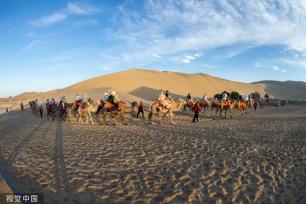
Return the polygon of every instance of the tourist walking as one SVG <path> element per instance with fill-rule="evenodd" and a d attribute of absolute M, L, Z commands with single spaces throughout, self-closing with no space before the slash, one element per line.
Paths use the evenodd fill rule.
<path fill-rule="evenodd" d="M 137 119 L 138 117 L 139 119 L 140 112 L 142 114 L 142 118 L 144 118 L 144 112 L 143 107 L 143 103 L 144 102 L 140 101 L 138 107 Z"/>
<path fill-rule="evenodd" d="M 197 101 L 193 107 L 192 108 L 192 109 L 194 113 L 193 122 L 199 121 L 199 113 L 201 110 L 200 103 L 198 99 Z"/>
<path fill-rule="evenodd" d="M 40 105 L 39 110 L 41 118 L 43 117 L 43 109 L 42 105 Z"/>
<path fill-rule="evenodd" d="M 21 109 L 21 111 L 24 111 L 24 107 L 23 100 L 20 105 Z"/>

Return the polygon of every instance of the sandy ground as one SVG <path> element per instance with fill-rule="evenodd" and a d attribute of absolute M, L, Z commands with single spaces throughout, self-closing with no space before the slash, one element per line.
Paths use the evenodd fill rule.
<path fill-rule="evenodd" d="M 44 193 L 45 203 L 101 203 L 105 202 L 162 203 L 287 203 L 297 203 L 306 192 L 306 106 L 288 106 L 268 108 L 256 113 L 252 113 L 247 116 L 236 116 L 231 119 L 213 119 L 209 117 L 195 124 L 191 123 L 192 114 L 180 113 L 175 116 L 176 126 L 166 122 L 151 125 L 139 119 L 129 120 L 128 125 L 118 122 L 116 126 L 110 125 L 85 125 L 41 119 L 28 111 L 6 113 L 0 116 L 0 157 L 1 165 L 5 167 L 21 189 L 28 193 Z"/>

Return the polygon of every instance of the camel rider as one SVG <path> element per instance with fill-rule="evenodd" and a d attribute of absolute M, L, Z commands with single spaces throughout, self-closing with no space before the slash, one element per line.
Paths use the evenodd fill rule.
<path fill-rule="evenodd" d="M 114 105 L 116 108 L 117 109 L 118 109 L 118 105 L 116 97 L 116 92 L 114 91 L 112 91 L 112 94 L 108 96 L 108 100 L 107 101 Z"/>
<path fill-rule="evenodd" d="M 53 97 L 51 100 L 51 104 L 53 104 L 54 106 L 55 102 L 54 98 Z"/>
<path fill-rule="evenodd" d="M 104 101 L 108 101 L 109 94 L 106 92 L 105 91 L 104 97 Z"/>
<path fill-rule="evenodd" d="M 159 95 L 158 99 L 161 100 L 164 98 L 163 90 L 161 89 L 159 93 Z"/>
<path fill-rule="evenodd" d="M 86 107 L 87 99 L 86 95 L 84 95 L 81 100 L 82 106 L 82 108 L 85 108 Z"/>
<path fill-rule="evenodd" d="M 65 111 L 66 107 L 65 109 L 65 103 L 62 97 L 61 96 L 60 104 L 59 102 L 59 107 L 61 111 Z"/>
<path fill-rule="evenodd" d="M 81 98 L 79 94 L 77 93 L 75 101 L 75 106 L 74 110 L 77 110 L 81 104 L 82 99 Z"/>
<path fill-rule="evenodd" d="M 65 96 L 61 96 L 60 98 L 60 102 L 61 100 L 64 104 L 66 101 Z"/>
<path fill-rule="evenodd" d="M 248 95 L 248 101 L 251 102 L 252 102 L 252 96 L 250 95 Z"/>
<path fill-rule="evenodd" d="M 76 97 L 76 102 L 80 102 L 81 100 L 81 98 L 78 93 Z"/>
<path fill-rule="evenodd" d="M 166 98 L 169 98 L 169 92 L 168 89 L 165 93 Z"/>
<path fill-rule="evenodd" d="M 114 96 L 114 102 L 117 103 L 118 103 L 119 99 L 119 97 L 114 90 L 112 93 Z"/>
<path fill-rule="evenodd" d="M 190 101 L 191 100 L 191 96 L 189 92 L 186 98 L 187 98 L 187 101 Z"/>
<path fill-rule="evenodd" d="M 96 112 L 97 115 L 103 108 L 105 104 L 105 98 L 101 98 L 100 102 L 99 103 L 98 108 Z"/>
<path fill-rule="evenodd" d="M 161 88 L 158 100 L 161 102 L 161 105 L 167 108 L 169 107 L 169 102 L 168 102 L 166 97 L 163 93 L 163 91 Z"/>
<path fill-rule="evenodd" d="M 248 102 L 248 97 L 249 96 L 245 95 L 244 94 L 243 99 L 245 102 Z"/>
<path fill-rule="evenodd" d="M 167 90 L 165 93 L 166 100 L 171 101 L 169 102 L 173 102 L 173 100 L 169 93 L 171 93 Z"/>
<path fill-rule="evenodd" d="M 208 97 L 206 93 L 205 93 L 203 97 L 203 101 L 207 101 L 208 99 Z"/>
<path fill-rule="evenodd" d="M 227 95 L 227 94 L 224 90 L 224 93 L 222 95 L 222 101 L 226 101 L 228 96 Z"/>
<path fill-rule="evenodd" d="M 87 101 L 87 97 L 84 95 L 82 98 L 82 103 L 86 103 Z"/>
<path fill-rule="evenodd" d="M 204 93 L 203 100 L 203 106 L 207 106 L 208 104 L 208 98 L 206 94 L 207 93 Z M 204 109 L 203 110 L 204 112 Z"/>

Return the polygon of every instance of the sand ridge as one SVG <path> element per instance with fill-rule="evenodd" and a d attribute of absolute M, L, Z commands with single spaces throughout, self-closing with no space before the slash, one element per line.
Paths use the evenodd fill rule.
<path fill-rule="evenodd" d="M 174 95 L 184 97 L 190 92 L 195 97 L 202 97 L 205 93 L 212 97 L 217 93 L 220 93 L 224 91 L 238 91 L 242 94 L 248 94 L 257 91 L 263 95 L 264 91 L 265 85 L 261 84 L 252 84 L 232 81 L 219 78 L 204 74 L 189 74 L 174 72 L 166 72 L 136 68 L 110 74 L 104 75 L 83 81 L 64 88 L 46 92 L 41 92 L 37 93 L 33 92 L 25 93 L 14 98 L 19 99 L 33 99 L 37 98 L 42 100 L 53 97 L 58 100 L 60 96 L 65 95 L 68 101 L 73 101 L 77 93 L 82 95 L 86 95 L 96 100 L 101 99 L 104 95 L 105 92 L 111 93 L 112 90 L 116 90 L 121 99 L 128 102 L 143 100 L 151 100 L 154 98 L 158 97 L 158 91 L 161 89 L 169 90 L 173 96 Z"/>

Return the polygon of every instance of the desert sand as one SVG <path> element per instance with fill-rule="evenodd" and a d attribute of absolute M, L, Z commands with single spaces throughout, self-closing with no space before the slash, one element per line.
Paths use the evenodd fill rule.
<path fill-rule="evenodd" d="M 230 119 L 219 119 L 213 120 L 212 116 L 200 118 L 200 122 L 193 124 L 191 121 L 192 113 L 177 113 L 175 119 L 176 125 L 165 122 L 152 125 L 131 115 L 126 125 L 119 121 L 114 125 L 86 125 L 41 119 L 29 111 L 6 113 L 0 116 L 0 160 L 20 188 L 25 192 L 44 193 L 45 203 L 108 203 L 112 202 L 133 203 L 290 203 L 297 203 L 306 193 L 306 106 L 287 106 L 266 108 L 256 113 L 252 112 L 246 116 L 235 116 Z"/>

